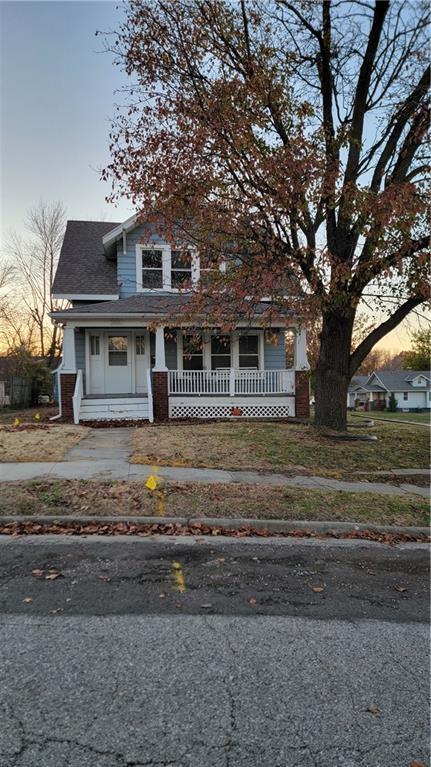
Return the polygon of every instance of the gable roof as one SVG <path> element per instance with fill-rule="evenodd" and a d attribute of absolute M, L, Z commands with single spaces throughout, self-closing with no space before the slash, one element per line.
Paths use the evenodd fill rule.
<path fill-rule="evenodd" d="M 387 370 L 376 370 L 369 376 L 367 380 L 361 387 L 368 391 L 385 391 L 389 392 L 404 391 L 425 391 L 431 388 L 431 384 L 430 371 Z M 421 375 L 427 379 L 426 384 L 419 386 L 413 386 L 413 380 Z"/>
<path fill-rule="evenodd" d="M 117 223 L 104 221 L 100 222 L 71 220 L 67 224 L 52 290 L 54 296 L 86 295 L 90 296 L 101 295 L 118 295 L 117 268 L 115 261 L 107 259 L 105 253 L 103 245 L 103 236 L 117 226 Z"/>
<path fill-rule="evenodd" d="M 351 380 L 348 388 L 349 392 L 353 392 L 357 389 L 362 388 L 367 381 L 369 377 L 368 375 L 355 375 Z"/>

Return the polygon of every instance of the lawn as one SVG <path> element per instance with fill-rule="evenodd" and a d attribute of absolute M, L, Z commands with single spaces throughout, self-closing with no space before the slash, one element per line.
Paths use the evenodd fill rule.
<path fill-rule="evenodd" d="M 406 422 L 414 422 L 426 424 L 430 424 L 431 420 L 431 416 L 430 411 L 419 413 L 407 412 L 409 413 L 398 412 L 380 411 L 378 412 L 370 412 L 365 414 L 365 418 L 377 419 L 396 420 Z M 352 412 L 352 420 L 355 418 L 361 418 L 364 416 L 357 416 Z"/>
<path fill-rule="evenodd" d="M 78 443 L 88 432 L 88 428 L 81 426 L 76 426 L 64 424 L 51 424 L 41 423 L 28 426 L 21 425 L 17 427 L 6 425 L 0 426 L 0 463 L 9 462 L 62 461 L 68 450 Z"/>
<path fill-rule="evenodd" d="M 348 475 L 355 471 L 367 471 L 388 470 L 394 468 L 427 468 L 429 464 L 429 434 L 427 430 L 410 425 L 376 423 L 375 428 L 354 430 L 355 433 L 370 432 L 378 437 L 378 442 L 342 442 L 319 435 L 311 426 L 283 423 L 224 422 L 203 424 L 170 424 L 153 426 L 135 431 L 133 438 L 134 451 L 132 459 L 133 463 L 237 469 L 266 470 L 339 476 Z"/>
<path fill-rule="evenodd" d="M 155 494 L 147 490 L 143 482 L 64 480 L 39 480 L 28 482 L 0 485 L 0 506 L 3 515 L 89 516 L 93 517 L 110 516 L 163 516 L 197 518 L 223 518 L 305 520 L 357 521 L 378 524 L 411 525 L 426 526 L 428 522 L 428 503 L 423 499 L 412 496 L 392 496 L 368 494 L 355 494 L 286 488 L 242 485 L 164 484 Z"/>
<path fill-rule="evenodd" d="M 41 421 L 49 421 L 50 418 L 58 413 L 58 407 L 45 406 L 36 407 L 21 409 L 0 408 L 0 424 L 13 424 L 17 417 L 21 423 L 31 423 L 35 422 L 35 416 L 39 416 Z"/>

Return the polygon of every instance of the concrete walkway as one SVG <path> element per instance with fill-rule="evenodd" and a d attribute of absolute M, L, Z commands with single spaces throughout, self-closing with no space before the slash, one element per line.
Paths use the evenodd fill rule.
<path fill-rule="evenodd" d="M 412 494 L 426 498 L 430 497 L 428 488 L 407 484 L 397 486 L 379 482 L 350 482 L 316 476 L 297 475 L 289 477 L 281 474 L 246 471 L 231 471 L 212 469 L 169 467 L 155 467 L 138 464 L 130 464 L 125 457 L 120 456 L 116 458 L 89 458 L 59 462 L 8 463 L 0 464 L 0 482 L 14 482 L 39 478 L 60 479 L 81 479 L 145 481 L 149 475 L 157 471 L 158 476 L 169 482 L 183 483 L 230 484 L 240 483 L 244 484 L 274 486 L 333 491 L 342 491 L 354 493 L 378 493 L 388 495 L 405 495 Z"/>
<path fill-rule="evenodd" d="M 381 482 L 351 482 L 316 476 L 297 475 L 288 477 L 280 473 L 248 471 L 232 471 L 213 469 L 154 466 L 128 463 L 132 452 L 131 439 L 134 431 L 129 428 L 112 428 L 110 429 L 91 429 L 87 436 L 77 445 L 67 452 L 63 461 L 50 462 L 4 463 L 0 464 L 0 482 L 13 482 L 44 478 L 55 479 L 79 479 L 144 481 L 155 471 L 164 481 L 177 483 L 238 484 L 260 485 L 358 493 L 378 493 L 388 495 L 413 495 L 429 498 L 429 489 L 409 484 L 393 485 Z M 429 472 L 417 469 L 399 470 L 394 469 L 387 472 L 375 472 L 381 474 L 412 475 L 429 474 Z"/>

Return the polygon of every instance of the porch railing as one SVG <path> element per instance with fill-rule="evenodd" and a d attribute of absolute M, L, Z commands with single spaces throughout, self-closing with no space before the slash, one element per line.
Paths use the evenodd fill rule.
<path fill-rule="evenodd" d="M 82 371 L 80 368 L 77 372 L 75 387 L 74 392 L 72 399 L 73 407 L 74 423 L 77 424 L 79 423 L 79 417 L 80 413 L 81 401 L 83 394 L 83 376 Z"/>
<path fill-rule="evenodd" d="M 290 370 L 249 370 L 221 369 L 219 370 L 187 371 L 169 370 L 169 394 L 190 396 L 215 395 L 235 396 L 240 395 L 255 395 L 262 396 L 270 394 L 286 394 L 293 395 L 295 383 L 294 372 Z"/>

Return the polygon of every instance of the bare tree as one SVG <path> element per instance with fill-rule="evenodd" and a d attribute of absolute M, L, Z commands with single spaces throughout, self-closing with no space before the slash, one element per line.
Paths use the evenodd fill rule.
<path fill-rule="evenodd" d="M 55 271 L 64 234 L 66 219 L 65 209 L 61 202 L 47 203 L 40 201 L 38 205 L 29 211 L 25 223 L 29 234 L 26 238 L 13 233 L 7 246 L 7 252 L 14 271 L 14 280 L 16 287 L 15 301 L 8 304 L 7 310 L 2 312 L 7 328 L 8 346 L 16 342 L 35 346 L 40 355 L 46 358 L 47 363 L 52 366 L 60 351 L 59 329 L 50 322 L 49 312 L 62 308 L 63 302 L 55 301 L 52 297 L 52 287 Z"/>

